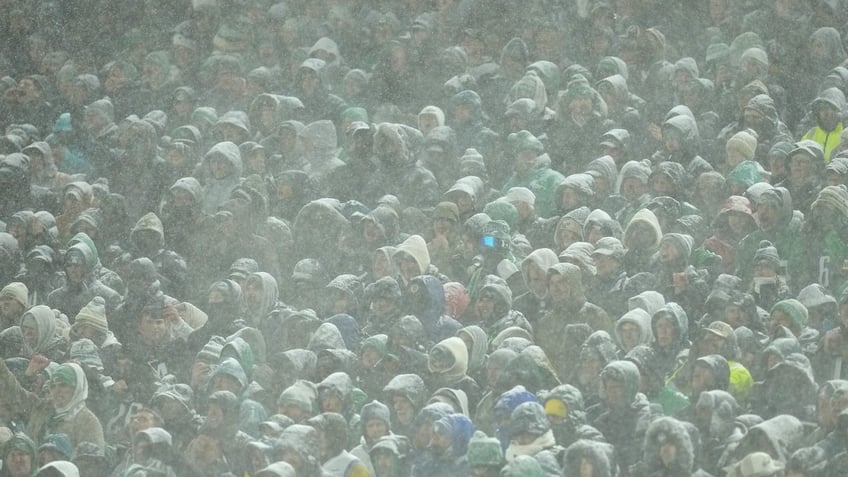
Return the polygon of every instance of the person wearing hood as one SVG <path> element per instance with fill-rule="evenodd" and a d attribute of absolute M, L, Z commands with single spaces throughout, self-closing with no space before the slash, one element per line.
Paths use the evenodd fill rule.
<path fill-rule="evenodd" d="M 619 73 L 601 78 L 596 85 L 596 89 L 605 102 L 608 108 L 608 119 L 612 121 L 617 128 L 624 128 L 635 132 L 643 129 L 640 111 L 645 107 L 645 100 L 630 92 L 627 82 L 627 78 Z M 618 59 L 614 57 L 607 57 L 613 59 Z"/>
<path fill-rule="evenodd" d="M 697 456 L 699 452 L 692 440 L 686 424 L 671 417 L 663 417 L 652 422 L 645 435 L 643 460 L 641 464 L 646 476 L 658 477 L 667 476 L 684 476 L 701 477 L 708 474 L 698 468 Z"/>
<path fill-rule="evenodd" d="M 36 444 L 24 433 L 20 432 L 12 435 L 10 439 L 3 445 L 2 459 L 3 465 L 0 474 L 4 477 L 30 477 L 34 475 L 38 468 L 36 457 Z"/>
<path fill-rule="evenodd" d="M 415 155 L 422 138 L 419 131 L 400 124 L 382 123 L 375 129 L 373 141 L 373 150 L 377 160 L 377 166 L 369 186 L 363 193 L 365 197 L 380 197 L 386 194 L 395 195 L 403 206 L 427 207 L 435 205 L 439 200 L 439 185 L 432 173 L 415 161 Z"/>
<path fill-rule="evenodd" d="M 424 137 L 420 162 L 433 173 L 442 189 L 448 185 L 453 183 L 461 177 L 459 173 L 459 154 L 456 143 L 456 135 L 450 126 L 437 126 L 429 131 Z"/>
<path fill-rule="evenodd" d="M 558 452 L 562 449 L 558 447 L 544 408 L 540 403 L 532 401 L 520 404 L 512 411 L 509 421 L 510 442 L 504 453 L 505 459 L 508 464 L 523 456 L 529 456 L 536 460 L 547 475 L 554 476 L 560 475 Z"/>
<path fill-rule="evenodd" d="M 375 444 L 380 440 L 394 435 L 391 430 L 392 426 L 389 408 L 384 404 L 378 401 L 374 400 L 362 407 L 360 423 L 361 424 L 359 444 L 350 451 L 351 454 L 360 460 L 362 464 L 366 467 L 370 475 L 375 475 L 374 466 L 371 459 L 371 452 Z"/>
<path fill-rule="evenodd" d="M 727 447 L 732 447 L 742 436 L 740 423 L 735 419 L 743 410 L 729 393 L 719 390 L 703 391 L 695 405 L 695 416 L 694 423 L 700 433 L 704 447 L 701 452 L 705 470 L 717 475 L 719 459 Z"/>
<path fill-rule="evenodd" d="M 611 444 L 587 439 L 581 439 L 570 445 L 563 454 L 563 477 L 579 477 L 583 476 L 596 477 L 612 477 L 619 475 L 615 456 L 616 450 Z"/>
<path fill-rule="evenodd" d="M 564 384 L 555 387 L 547 393 L 542 403 L 557 445 L 563 448 L 567 448 L 576 441 L 583 439 L 602 441 L 603 437 L 598 430 L 586 423 L 586 415 L 582 393 L 575 387 L 569 384 Z"/>
<path fill-rule="evenodd" d="M 794 416 L 788 415 L 780 415 L 748 427 L 747 433 L 736 444 L 728 447 L 719 462 L 719 468 L 723 468 L 729 477 L 752 477 L 760 475 L 771 477 L 778 475 L 778 471 L 782 470 L 783 462 L 787 462 L 794 451 L 798 449 L 802 443 L 804 428 L 802 422 Z M 758 461 L 755 465 L 751 460 Z"/>
<path fill-rule="evenodd" d="M 557 101 L 557 120 L 552 124 L 549 132 L 552 149 L 555 155 L 552 159 L 552 167 L 557 170 L 569 173 L 577 173 L 583 171 L 586 165 L 593 157 L 596 144 L 595 139 L 599 134 L 608 129 L 606 120 L 607 106 L 601 95 L 593 88 L 585 77 L 576 75 L 570 79 L 564 91 L 560 95 Z"/>
<path fill-rule="evenodd" d="M 58 270 L 60 256 L 54 249 L 47 245 L 37 245 L 29 252 L 25 258 L 24 264 L 26 271 L 17 279 L 27 287 L 27 306 L 42 305 L 46 304 L 47 298 L 50 293 L 63 285 L 64 279 L 62 272 Z"/>
<path fill-rule="evenodd" d="M 166 246 L 181 256 L 185 257 L 188 263 L 193 263 L 200 260 L 201 253 L 197 244 L 206 226 L 205 220 L 206 216 L 202 209 L 203 187 L 198 180 L 192 177 L 184 177 L 176 180 L 165 193 L 157 214 L 163 224 L 164 242 Z"/>
<path fill-rule="evenodd" d="M 545 313 L 541 318 L 536 328 L 545 331 L 537 336 L 537 342 L 551 359 L 559 376 L 569 375 L 570 364 L 574 362 L 579 352 L 577 348 L 586 334 L 600 330 L 608 331 L 612 329 L 611 320 L 604 310 L 586 299 L 583 283 L 583 273 L 579 266 L 568 263 L 558 263 L 549 268 L 547 274 L 547 285 L 549 304 Z M 563 338 L 568 343 L 573 340 L 570 344 L 563 345 Z"/>
<path fill-rule="evenodd" d="M 639 461 L 641 454 L 641 442 L 644 436 L 639 434 L 644 430 L 651 413 L 647 399 L 639 390 L 640 374 L 637 366 L 629 361 L 613 361 L 605 366 L 600 374 L 602 402 L 597 405 L 599 412 L 592 425 L 600 431 L 609 443 L 615 446 L 617 462 L 624 475 L 630 475 L 628 469 Z"/>
<path fill-rule="evenodd" d="M 805 444 L 819 447 L 829 454 L 835 449 L 830 446 L 836 442 L 835 438 L 839 433 L 833 434 L 838 428 L 840 415 L 848 405 L 848 381 L 840 379 L 826 380 L 820 385 L 817 393 L 816 412 L 816 428 L 805 437 Z"/>
<path fill-rule="evenodd" d="M 350 431 L 355 435 L 359 432 L 360 422 L 360 416 L 356 413 L 354 401 L 355 384 L 352 378 L 346 372 L 338 371 L 330 374 L 319 383 L 317 385 L 320 412 L 333 412 L 343 415 L 348 422 Z"/>
<path fill-rule="evenodd" d="M 638 345 L 647 345 L 654 341 L 651 324 L 651 316 L 644 310 L 637 308 L 627 312 L 616 321 L 614 329 L 614 336 L 617 344 L 622 354 L 626 354 Z"/>
<path fill-rule="evenodd" d="M 493 130 L 487 127 L 488 117 L 483 109 L 482 99 L 477 92 L 467 89 L 456 94 L 450 100 L 449 120 L 448 124 L 456 131 L 458 150 L 464 151 L 468 148 L 474 148 L 482 154 L 484 158 L 493 158 L 498 156 L 496 147 L 499 137 Z"/>
<path fill-rule="evenodd" d="M 843 125 L 842 116 L 846 107 L 845 95 L 839 88 L 831 87 L 821 92 L 811 105 L 811 112 L 815 118 L 816 125 L 804 134 L 801 140 L 813 140 L 821 146 L 825 163 L 829 162 L 834 152 L 839 149 L 842 137 Z"/>
<path fill-rule="evenodd" d="M 412 438 L 416 417 L 423 406 L 426 398 L 426 387 L 424 381 L 416 374 L 401 374 L 392 378 L 383 389 L 384 400 L 391 406 L 391 429 L 392 433 Z"/>
<path fill-rule="evenodd" d="M 88 381 L 82 368 L 77 363 L 68 363 L 58 366 L 52 373 L 49 381 L 50 391 L 48 396 L 37 395 L 23 388 L 17 379 L 3 361 L 0 365 L 0 386 L 4 400 L 12 409 L 29 416 L 27 427 L 28 434 L 34 436 L 38 443 L 51 433 L 63 433 L 68 435 L 72 445 L 85 441 L 93 442 L 101 448 L 105 446 L 102 428 L 99 419 L 85 406 L 88 395 Z M 46 358 L 41 358 L 41 366 L 47 366 Z"/>
<path fill-rule="evenodd" d="M 31 359 L 37 356 L 42 356 L 55 361 L 61 361 L 65 354 L 68 344 L 62 333 L 62 326 L 55 312 L 46 306 L 41 305 L 32 307 L 22 315 L 20 325 L 7 328 L 0 334 L 0 340 L 4 345 L 3 358 L 21 357 Z"/>
<path fill-rule="evenodd" d="M 622 233 L 621 226 L 607 211 L 601 209 L 595 209 L 586 216 L 586 221 L 583 225 L 583 239 L 593 245 L 597 246 L 599 240 L 606 238 L 613 238 L 620 241 Z"/>
<path fill-rule="evenodd" d="M 204 156 L 202 166 L 206 176 L 206 180 L 202 200 L 202 211 L 207 214 L 214 214 L 223 203 L 229 198 L 231 193 L 240 182 L 243 167 L 241 155 L 237 145 L 228 141 L 215 144 Z"/>
<path fill-rule="evenodd" d="M 797 270 L 798 286 L 817 283 L 830 290 L 839 291 L 843 289 L 847 279 L 845 266 L 848 262 L 848 243 L 845 239 L 845 232 L 848 225 L 848 190 L 844 185 L 824 187 L 817 195 L 810 208 L 810 212 L 802 230 L 805 232 L 805 263 L 809 264 L 805 269 Z"/>
<path fill-rule="evenodd" d="M 766 164 L 769 151 L 777 143 L 782 141 L 793 142 L 792 136 L 787 126 L 781 121 L 773 98 L 767 94 L 757 94 L 749 99 L 740 112 L 740 118 L 723 129 L 719 134 L 717 140 L 718 144 L 726 143 L 735 133 L 748 129 L 753 130 L 757 135 L 757 146 L 754 159 L 759 163 Z"/>
<path fill-rule="evenodd" d="M 802 263 L 802 259 L 804 248 L 801 243 L 803 239 L 802 228 L 802 219 L 793 213 L 793 200 L 788 190 L 782 187 L 774 187 L 766 190 L 756 199 L 756 208 L 755 217 L 759 226 L 757 230 L 750 233 L 740 242 L 737 253 L 737 262 L 736 275 L 743 279 L 743 284 L 750 284 L 755 267 L 755 253 L 764 239 L 770 241 L 780 258 L 786 261 L 786 267 L 781 267 L 788 272 L 799 271 L 803 270 L 806 265 Z"/>
<path fill-rule="evenodd" d="M 594 188 L 595 188 L 594 177 L 586 173 L 576 173 L 568 176 L 561 182 L 557 185 L 553 196 L 556 208 L 556 212 L 560 214 L 565 214 L 581 207 L 587 207 L 593 205 L 596 200 Z"/>
<path fill-rule="evenodd" d="M 736 195 L 732 195 L 725 200 L 717 216 L 712 224 L 713 235 L 706 239 L 703 244 L 705 249 L 721 256 L 721 264 L 723 273 L 734 273 L 736 268 L 736 250 L 743 238 L 755 230 L 757 226 L 750 202 L 746 197 Z"/>
<path fill-rule="evenodd" d="M 709 287 L 704 278 L 705 273 L 699 272 L 690 263 L 694 241 L 689 234 L 669 233 L 664 235 L 660 241 L 658 256 L 658 264 L 660 269 L 657 275 L 657 287 L 664 295 L 667 301 L 673 301 L 681 305 L 686 312 L 693 316 L 700 316 L 700 308 L 709 292 Z"/>
<path fill-rule="evenodd" d="M 321 120 L 307 124 L 298 134 L 298 139 L 304 155 L 305 171 L 318 186 L 319 191 L 327 191 L 326 183 L 333 170 L 345 164 L 337 156 L 337 137 L 336 128 L 330 120 Z"/>
<path fill-rule="evenodd" d="M 816 354 L 813 358 L 815 374 L 823 380 L 832 379 L 843 379 L 847 376 L 842 370 L 841 362 L 844 355 L 844 339 L 848 334 L 848 292 L 844 291 L 839 297 L 837 302 L 838 308 L 838 320 L 834 328 L 823 333 L 823 339 Z"/>
<path fill-rule="evenodd" d="M 130 233 L 130 241 L 135 251 L 135 258 L 145 257 L 151 260 L 155 266 L 163 292 L 180 299 L 187 298 L 187 266 L 185 260 L 175 252 L 165 248 L 165 237 L 163 223 L 155 213 L 150 212 L 139 219 Z"/>
<path fill-rule="evenodd" d="M 794 208 L 809 216 L 811 206 L 824 182 L 822 172 L 824 166 L 823 151 L 821 147 L 817 142 L 810 140 L 803 140 L 794 144 L 794 148 L 788 154 L 789 175 L 775 187 L 785 187 L 791 194 Z"/>
<path fill-rule="evenodd" d="M 481 396 L 481 390 L 476 381 L 467 374 L 468 368 L 468 349 L 462 339 L 458 337 L 452 337 L 439 342 L 428 353 L 428 368 L 431 374 L 431 389 L 436 389 L 444 387 L 448 387 L 461 390 L 467 395 L 472 414 Z"/>
<path fill-rule="evenodd" d="M 279 296 L 277 280 L 270 274 L 263 272 L 255 272 L 247 276 L 244 287 L 245 317 L 248 325 L 262 330 L 269 330 L 273 326 L 271 322 L 266 322 L 272 314 L 275 314 L 289 308 L 279 300 Z"/>
<path fill-rule="evenodd" d="M 685 183 L 688 188 L 694 185 L 694 181 L 701 173 L 713 171 L 713 167 L 700 156 L 700 137 L 697 124 L 693 118 L 685 114 L 681 114 L 668 119 L 663 123 L 662 130 L 664 145 L 664 150 L 655 154 L 653 159 L 658 162 L 673 161 L 683 165 L 687 175 Z"/>
<path fill-rule="evenodd" d="M 626 298 L 627 294 L 626 289 L 628 280 L 623 261 L 626 251 L 617 237 L 602 237 L 595 243 L 595 247 L 591 254 L 597 272 L 586 293 L 589 301 L 595 303 L 599 303 L 609 316 L 622 316 L 627 309 Z"/>
<path fill-rule="evenodd" d="M 527 291 L 514 299 L 513 308 L 523 314 L 531 324 L 537 322 L 543 315 L 547 306 L 548 297 L 547 280 L 548 268 L 560 262 L 554 250 L 546 248 L 533 250 L 521 263 L 520 269 Z"/>
<path fill-rule="evenodd" d="M 152 411 L 158 413 L 162 420 L 162 426 L 172 437 L 172 448 L 179 453 L 184 451 L 197 434 L 203 419 L 195 412 L 193 404 L 194 393 L 191 387 L 185 384 L 166 385 L 159 386 L 150 400 Z"/>
<path fill-rule="evenodd" d="M 469 418 L 460 414 L 451 414 L 436 420 L 433 424 L 432 438 L 428 447 L 428 455 L 424 462 L 413 465 L 411 473 L 412 477 L 437 476 L 468 475 L 469 471 L 468 461 L 466 456 L 469 442 L 474 432 L 474 426 Z"/>
<path fill-rule="evenodd" d="M 106 301 L 108 313 L 114 311 L 122 299 L 119 294 L 104 284 L 95 276 L 97 261 L 96 252 L 84 243 L 80 242 L 67 249 L 64 256 L 64 265 L 66 277 L 66 282 L 64 286 L 53 291 L 47 297 L 47 304 L 52 308 L 58 309 L 69 316 L 76 316 L 82 307 L 89 302 L 96 296 L 102 297 Z"/>
<path fill-rule="evenodd" d="M 71 177 L 59 172 L 53 157 L 53 152 L 49 143 L 45 141 L 36 141 L 25 147 L 21 152 L 29 158 L 29 168 L 30 182 L 32 186 L 41 187 L 55 194 L 60 195 L 65 184 L 71 181 Z"/>
<path fill-rule="evenodd" d="M 208 387 L 210 393 L 221 391 L 229 391 L 239 397 L 239 430 L 244 432 L 250 436 L 254 437 L 259 435 L 259 424 L 265 420 L 267 416 L 266 412 L 262 405 L 253 398 L 259 386 L 250 380 L 253 370 L 253 354 L 246 342 L 239 337 L 224 346 L 222 353 L 222 358 L 218 365 L 210 375 Z M 242 348 L 240 360 L 231 356 L 238 353 L 237 348 Z"/>
<path fill-rule="evenodd" d="M 613 215 L 620 225 L 626 225 L 631 221 L 635 214 L 645 206 L 650 199 L 649 190 L 649 180 L 652 173 L 651 166 L 648 161 L 630 161 L 622 166 L 616 186 L 617 192 L 622 198 L 623 203 L 620 208 Z"/>
<path fill-rule="evenodd" d="M 671 382 L 667 382 L 656 362 L 656 353 L 649 345 L 637 345 L 624 356 L 625 360 L 630 361 L 637 365 L 640 373 L 640 390 L 648 399 L 652 406 L 666 415 L 673 416 L 678 414 L 690 405 L 688 398 L 675 387 Z"/>
<path fill-rule="evenodd" d="M 374 473 L 370 474 L 376 477 L 405 477 L 409 476 L 410 470 L 410 465 L 409 461 L 410 453 L 410 442 L 407 437 L 398 435 L 391 434 L 384 437 L 375 442 L 371 449 L 369 456 L 374 465 Z"/>
<path fill-rule="evenodd" d="M 347 423 L 344 417 L 337 413 L 331 412 L 325 412 L 308 420 L 306 424 L 317 430 L 319 446 L 318 450 L 322 473 L 327 476 L 350 477 L 366 477 L 370 475 L 369 469 L 355 456 L 346 450 L 348 435 Z"/>
<path fill-rule="evenodd" d="M 28 307 L 28 290 L 26 284 L 19 282 L 12 282 L 5 286 L 0 291 L 0 331 L 4 330 L 12 326 L 20 325 L 21 318 L 24 312 Z"/>
<path fill-rule="evenodd" d="M 352 121 L 345 130 L 339 130 L 345 135 L 347 143 L 345 165 L 333 169 L 325 181 L 335 197 L 342 201 L 358 199 L 366 203 L 374 203 L 378 197 L 366 196 L 364 193 L 368 188 L 372 173 L 377 166 L 377 159 L 374 154 L 373 144 L 375 127 L 364 121 Z"/>
<path fill-rule="evenodd" d="M 402 296 L 402 291 L 396 279 L 391 276 L 384 276 L 365 287 L 363 299 L 368 311 L 365 315 L 364 325 L 362 329 L 365 335 L 371 336 L 388 333 L 394 321 L 402 316 L 401 300 Z"/>
<path fill-rule="evenodd" d="M 426 339 L 430 342 L 437 342 L 453 335 L 462 327 L 458 322 L 444 313 L 445 295 L 443 286 L 439 279 L 432 275 L 420 275 L 412 277 L 403 295 L 407 301 L 407 312 L 417 318 L 423 326 L 426 335 Z"/>
<path fill-rule="evenodd" d="M 656 357 L 656 367 L 664 379 L 673 374 L 679 368 L 678 355 L 689 346 L 688 334 L 689 330 L 689 321 L 687 313 L 677 304 L 672 302 L 667 304 L 655 312 L 652 317 L 651 326 L 655 339 L 651 345 Z"/>
<path fill-rule="evenodd" d="M 246 468 L 245 455 L 245 449 L 251 438 L 242 431 L 238 430 L 239 413 L 239 398 L 230 391 L 214 391 L 209 397 L 206 423 L 201 426 L 198 436 L 189 444 L 186 453 L 188 462 L 192 462 L 193 451 L 203 444 L 205 440 L 210 439 L 217 442 L 217 446 L 226 467 L 231 472 L 239 472 Z"/>
<path fill-rule="evenodd" d="M 539 217 L 546 218 L 551 217 L 556 212 L 556 186 L 564 180 L 563 175 L 551 168 L 550 159 L 545 152 L 545 148 L 541 141 L 528 131 L 524 130 L 510 135 L 507 140 L 512 157 L 513 173 L 503 186 L 502 191 L 503 196 L 514 187 L 525 187 L 535 194 L 535 208 Z"/>
<path fill-rule="evenodd" d="M 532 333 L 532 327 L 523 314 L 513 308 L 512 292 L 505 280 L 496 275 L 486 275 L 471 305 L 463 318 L 463 322 L 471 322 L 479 327 L 489 336 L 493 337 L 508 328 L 515 326 L 522 328 Z"/>
<path fill-rule="evenodd" d="M 147 472 L 155 472 L 165 477 L 177 477 L 172 464 L 174 460 L 171 435 L 166 430 L 159 427 L 153 427 L 137 432 L 133 438 L 132 448 L 128 450 L 128 460 L 118 465 L 113 471 L 113 475 L 136 475 L 132 472 L 142 469 Z"/>
<path fill-rule="evenodd" d="M 663 233 L 656 215 L 647 208 L 643 208 L 636 212 L 625 228 L 622 243 L 627 250 L 623 258 L 625 268 L 629 276 L 651 269 L 653 264 L 654 256 L 659 249 Z"/>
<path fill-rule="evenodd" d="M 562 377 L 562 381 L 571 384 L 582 393 L 587 413 L 587 420 L 592 421 L 597 414 L 591 415 L 588 411 L 599 411 L 597 404 L 600 400 L 599 392 L 600 388 L 600 373 L 603 368 L 612 361 L 618 359 L 618 348 L 611 336 L 605 331 L 596 331 L 587 337 L 580 347 L 578 357 L 569 373 Z M 581 333 L 573 333 L 577 335 Z"/>

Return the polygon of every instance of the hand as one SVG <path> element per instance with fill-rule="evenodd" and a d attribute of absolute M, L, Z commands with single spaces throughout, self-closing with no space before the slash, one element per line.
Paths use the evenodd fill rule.
<path fill-rule="evenodd" d="M 828 331 L 825 335 L 824 342 L 824 348 L 826 353 L 833 355 L 839 354 L 840 349 L 843 344 L 843 337 L 840 329 L 833 329 Z"/>
<path fill-rule="evenodd" d="M 676 292 L 680 292 L 684 290 L 688 285 L 688 274 L 685 272 L 681 272 L 677 273 L 673 273 L 672 282 Z"/>
<path fill-rule="evenodd" d="M 122 379 L 114 383 L 111 388 L 112 392 L 116 394 L 126 394 L 128 391 L 128 386 L 126 382 Z"/>
<path fill-rule="evenodd" d="M 172 304 L 173 305 L 168 305 L 164 307 L 163 312 L 163 316 L 167 322 L 173 324 L 177 324 L 181 318 L 178 312 L 176 305 Z"/>
<path fill-rule="evenodd" d="M 449 249 L 449 242 L 447 236 L 442 234 L 438 234 L 434 236 L 431 242 L 431 247 L 433 251 L 441 251 Z"/>
<path fill-rule="evenodd" d="M 651 123 L 648 127 L 648 130 L 652 138 L 657 141 L 662 141 L 662 132 L 661 127 L 655 124 Z"/>
<path fill-rule="evenodd" d="M 34 355 L 31 359 L 29 363 L 25 372 L 26 376 L 32 376 L 36 374 L 42 370 L 46 368 L 50 361 L 49 359 L 41 355 Z"/>

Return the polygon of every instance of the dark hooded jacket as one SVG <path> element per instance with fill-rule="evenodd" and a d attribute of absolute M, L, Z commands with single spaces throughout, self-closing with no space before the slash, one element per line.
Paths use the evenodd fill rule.
<path fill-rule="evenodd" d="M 636 365 L 628 361 L 614 361 L 607 365 L 601 373 L 601 381 L 613 379 L 619 382 L 623 387 L 623 400 L 625 404 L 621 407 L 608 407 L 604 402 L 600 405 L 603 411 L 595 420 L 593 424 L 616 449 L 616 458 L 623 475 L 630 475 L 627 469 L 638 462 L 641 455 L 641 443 L 647 429 L 647 424 L 651 414 L 648 402 L 645 396 L 639 392 L 640 373 Z"/>
<path fill-rule="evenodd" d="M 397 197 L 403 206 L 427 207 L 435 205 L 439 200 L 439 185 L 432 173 L 415 161 L 416 146 L 421 142 L 420 132 L 399 124 L 383 123 L 377 126 L 374 138 L 374 150 L 378 160 L 378 166 L 369 185 L 364 192 L 364 196 L 377 198 L 389 193 Z"/>

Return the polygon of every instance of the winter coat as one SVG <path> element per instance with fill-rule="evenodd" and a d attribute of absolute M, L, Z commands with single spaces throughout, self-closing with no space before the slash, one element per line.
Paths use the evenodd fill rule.
<path fill-rule="evenodd" d="M 88 383 L 82 368 L 74 363 L 61 365 L 60 369 L 73 376 L 76 383 L 74 393 L 69 403 L 57 410 L 48 398 L 41 397 L 23 388 L 3 361 L 0 365 L 0 390 L 12 409 L 29 416 L 26 433 L 36 438 L 36 442 L 40 442 L 49 434 L 62 433 L 67 434 L 73 446 L 85 441 L 92 442 L 102 449 L 105 445 L 102 426 L 96 416 L 86 407 L 85 402 L 88 395 Z"/>

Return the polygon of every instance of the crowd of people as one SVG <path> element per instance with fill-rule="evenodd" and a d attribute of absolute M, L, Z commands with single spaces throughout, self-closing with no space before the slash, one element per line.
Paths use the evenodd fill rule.
<path fill-rule="evenodd" d="M 843 129 L 848 88 L 848 6 L 842 0 L 393 0 L 69 0 L 8 1 L 0 26 L 0 395 L 0 477 L 212 477 L 704 477 L 838 477 L 848 473 L 848 137 Z"/>

